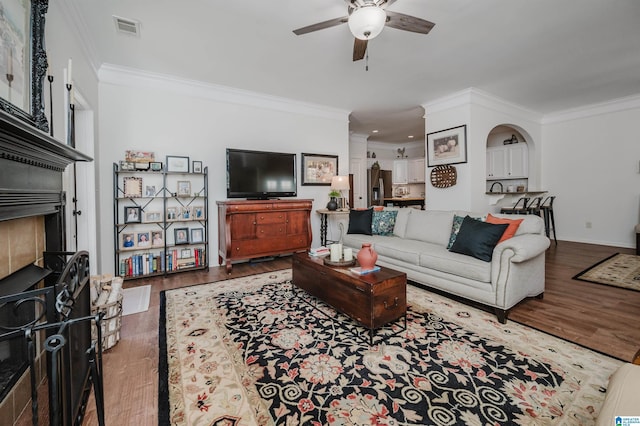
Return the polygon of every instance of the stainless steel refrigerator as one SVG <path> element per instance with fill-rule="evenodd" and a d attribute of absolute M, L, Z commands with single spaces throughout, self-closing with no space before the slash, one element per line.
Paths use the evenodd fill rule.
<path fill-rule="evenodd" d="M 381 170 L 378 168 L 367 169 L 368 206 L 377 205 L 384 205 L 384 198 L 388 198 L 392 197 L 392 172 L 389 170 Z"/>

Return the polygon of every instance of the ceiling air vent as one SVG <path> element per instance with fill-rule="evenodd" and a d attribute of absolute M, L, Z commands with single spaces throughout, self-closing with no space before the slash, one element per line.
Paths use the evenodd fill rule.
<path fill-rule="evenodd" d="M 116 28 L 119 33 L 124 34 L 136 36 L 140 36 L 140 23 L 137 21 L 120 17 L 114 15 L 113 17 L 115 22 Z"/>

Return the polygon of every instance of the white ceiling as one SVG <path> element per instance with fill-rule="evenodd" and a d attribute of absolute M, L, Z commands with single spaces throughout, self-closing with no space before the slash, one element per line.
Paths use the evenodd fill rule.
<path fill-rule="evenodd" d="M 407 134 L 424 135 L 423 105 L 451 93 L 473 87 L 542 114 L 546 114 L 640 93 L 640 0 L 398 0 L 388 9 L 429 20 L 436 24 L 430 34 L 424 35 L 387 28 L 369 44 L 369 70 L 365 71 L 365 61 L 351 62 L 353 39 L 346 24 L 299 36 L 292 34 L 294 29 L 346 15 L 345 0 L 61 0 L 73 13 L 85 47 L 98 68 L 105 63 L 223 85 L 352 111 L 350 131 L 369 135 L 374 128 L 380 131 L 369 141 L 408 142 Z M 141 36 L 134 37 L 117 33 L 112 15 L 140 21 Z"/>

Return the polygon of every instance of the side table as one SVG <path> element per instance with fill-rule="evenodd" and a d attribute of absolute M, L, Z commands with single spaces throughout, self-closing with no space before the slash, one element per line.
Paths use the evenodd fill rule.
<path fill-rule="evenodd" d="M 334 211 L 326 209 L 317 209 L 316 213 L 320 214 L 321 223 L 320 230 L 321 246 L 327 246 L 327 238 L 328 218 L 329 216 L 340 215 L 348 215 L 350 211 L 346 210 L 334 210 Z M 337 241 L 329 241 L 331 244 Z"/>

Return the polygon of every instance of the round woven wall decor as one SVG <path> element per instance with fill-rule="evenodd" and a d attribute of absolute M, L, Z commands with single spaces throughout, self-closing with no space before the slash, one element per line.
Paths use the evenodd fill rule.
<path fill-rule="evenodd" d="M 430 175 L 431 183 L 434 187 L 439 188 L 447 188 L 455 185 L 457 181 L 457 172 L 455 166 L 445 165 L 439 165 L 432 170 Z"/>

